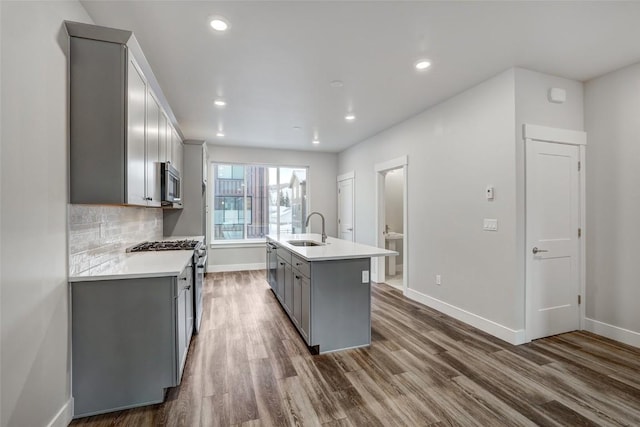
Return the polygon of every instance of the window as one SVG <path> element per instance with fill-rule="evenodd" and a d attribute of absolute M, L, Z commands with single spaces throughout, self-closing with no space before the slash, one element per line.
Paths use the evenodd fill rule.
<path fill-rule="evenodd" d="M 212 241 L 248 240 L 264 238 L 266 234 L 289 233 L 306 233 L 304 222 L 306 218 L 308 202 L 307 193 L 307 168 L 283 167 L 271 167 L 267 166 L 212 163 L 214 209 L 212 215 L 213 232 Z"/>

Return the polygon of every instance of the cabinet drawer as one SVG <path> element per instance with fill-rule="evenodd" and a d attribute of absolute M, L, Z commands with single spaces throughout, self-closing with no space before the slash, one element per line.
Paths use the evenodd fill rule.
<path fill-rule="evenodd" d="M 292 261 L 292 254 L 288 251 L 287 250 L 280 247 L 277 251 L 277 256 L 290 265 Z"/>
<path fill-rule="evenodd" d="M 292 255 L 292 259 L 291 263 L 293 268 L 298 270 L 300 273 L 308 278 L 310 278 L 310 263 L 307 261 L 295 255 Z"/>

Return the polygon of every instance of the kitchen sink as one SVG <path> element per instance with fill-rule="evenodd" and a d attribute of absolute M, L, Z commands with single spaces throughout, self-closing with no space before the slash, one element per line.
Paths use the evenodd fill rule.
<path fill-rule="evenodd" d="M 305 240 L 291 240 L 287 242 L 294 246 L 302 246 L 307 247 L 316 246 L 320 246 L 324 244 L 316 242 L 315 241 Z"/>

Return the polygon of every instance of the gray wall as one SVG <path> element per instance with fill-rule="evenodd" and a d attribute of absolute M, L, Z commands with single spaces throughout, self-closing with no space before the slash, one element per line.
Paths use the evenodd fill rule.
<path fill-rule="evenodd" d="M 2 91 L 1 95 L 2 113 L 1 135 L 2 139 L 1 168 L 2 195 L 1 204 L 1 341 L 1 426 L 25 426 L 66 425 L 70 415 L 70 371 L 67 269 L 67 166 L 68 114 L 67 60 L 63 49 L 66 42 L 62 26 L 63 19 L 92 22 L 79 2 L 15 2 L 1 1 Z"/>
<path fill-rule="evenodd" d="M 636 64 L 587 82 L 585 89 L 585 118 L 588 135 L 588 142 L 586 162 L 587 188 L 587 276 L 586 317 L 594 322 L 587 322 L 587 327 L 610 337 L 640 346 L 640 310 L 637 305 L 640 300 L 640 229 L 637 224 L 640 217 L 640 145 L 639 141 L 640 93 L 640 64 Z"/>
<path fill-rule="evenodd" d="M 252 163 L 279 166 L 309 166 L 309 181 L 308 192 L 310 203 L 310 211 L 319 211 L 326 217 L 326 231 L 329 236 L 337 236 L 337 173 L 338 155 L 334 153 L 267 149 L 209 145 L 208 149 L 210 162 L 221 162 Z M 225 247 L 217 246 L 209 250 L 209 271 L 255 268 L 264 268 L 265 258 L 264 243 L 251 246 L 244 244 L 240 247 Z M 321 233 L 321 223 L 317 220 L 311 220 L 311 233 Z M 211 208 L 206 225 L 210 233 L 211 227 Z M 208 181 L 212 183 L 211 176 Z"/>

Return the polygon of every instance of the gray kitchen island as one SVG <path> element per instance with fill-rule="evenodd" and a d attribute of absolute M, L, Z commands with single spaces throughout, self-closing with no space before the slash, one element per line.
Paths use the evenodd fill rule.
<path fill-rule="evenodd" d="M 277 299 L 297 329 L 312 353 L 323 353 L 366 346 L 371 344 L 371 304 L 370 267 L 372 257 L 397 255 L 397 252 L 335 238 L 327 238 L 324 243 L 320 234 L 283 234 L 267 236 L 267 279 Z"/>

